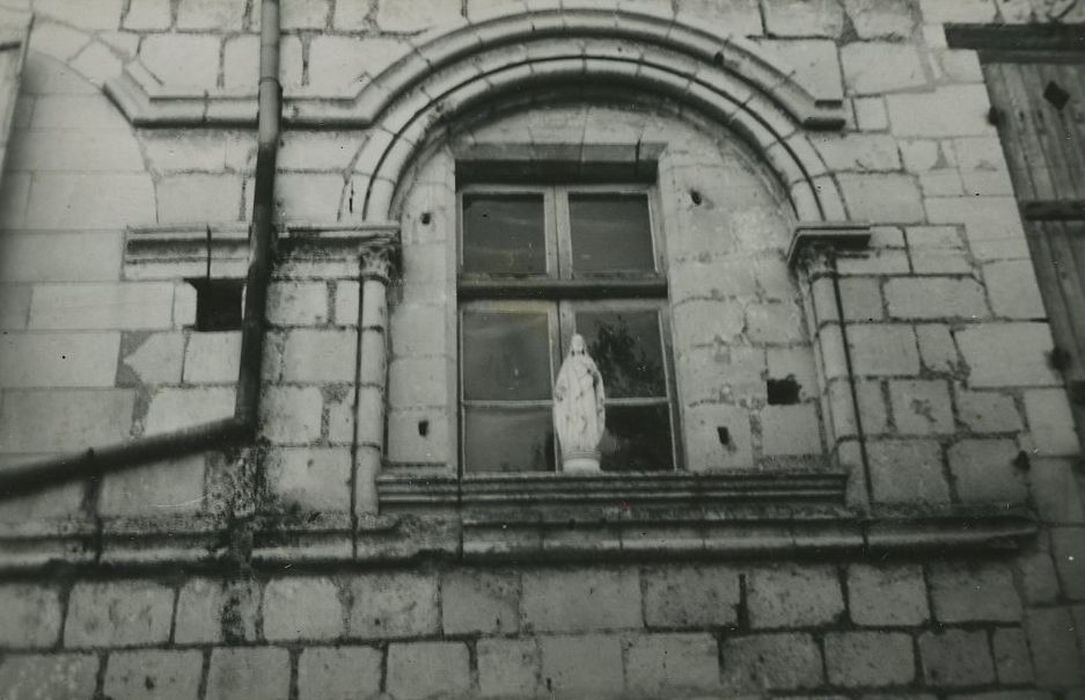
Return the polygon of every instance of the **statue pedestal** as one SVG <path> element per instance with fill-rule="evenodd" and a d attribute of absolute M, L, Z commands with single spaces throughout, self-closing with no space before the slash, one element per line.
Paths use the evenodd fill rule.
<path fill-rule="evenodd" d="M 563 458 L 562 471 L 566 473 L 601 473 L 599 457 L 595 456 L 576 455 Z"/>

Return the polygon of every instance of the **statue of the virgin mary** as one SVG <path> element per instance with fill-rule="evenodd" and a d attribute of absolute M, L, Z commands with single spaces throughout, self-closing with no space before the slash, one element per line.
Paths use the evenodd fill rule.
<path fill-rule="evenodd" d="M 569 352 L 559 371 L 553 394 L 553 417 L 562 455 L 562 470 L 568 472 L 600 472 L 599 445 L 605 431 L 605 396 L 602 376 L 588 352 L 582 335 L 577 334 L 572 337 Z"/>

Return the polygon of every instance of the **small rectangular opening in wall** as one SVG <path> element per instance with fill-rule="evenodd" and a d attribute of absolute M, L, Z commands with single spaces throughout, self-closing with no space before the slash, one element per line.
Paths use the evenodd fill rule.
<path fill-rule="evenodd" d="M 197 294 L 195 330 L 203 332 L 238 330 L 242 327 L 243 309 L 244 279 L 217 279 L 196 278 L 185 280 L 193 286 Z"/>
<path fill-rule="evenodd" d="M 767 401 L 769 405 L 789 405 L 799 403 L 801 387 L 793 375 L 788 375 L 787 377 L 780 379 L 769 378 L 767 382 Z"/>

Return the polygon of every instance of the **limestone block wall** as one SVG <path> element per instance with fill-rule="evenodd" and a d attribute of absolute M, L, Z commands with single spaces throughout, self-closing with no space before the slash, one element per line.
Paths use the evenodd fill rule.
<path fill-rule="evenodd" d="M 820 184 L 841 194 L 844 211 L 825 216 L 871 223 L 870 247 L 788 267 L 790 229 L 810 207 L 756 147 L 696 109 L 658 100 L 637 111 L 595 101 L 561 109 L 538 103 L 494 114 L 433 148 L 394 186 L 403 264 L 390 293 L 386 471 L 449 472 L 456 463 L 453 159 L 467 145 L 671 143 L 657 182 L 666 226 L 686 470 L 762 472 L 781 465 L 848 472 L 848 512 L 923 515 L 975 508 L 1026 508 L 1037 528 L 1018 548 L 917 549 L 905 555 L 835 545 L 795 526 L 802 557 L 743 542 L 691 561 L 626 554 L 609 563 L 464 561 L 462 544 L 445 545 L 421 517 L 374 516 L 357 508 L 355 416 L 360 288 L 356 263 L 333 257 L 285 258 L 275 270 L 268 319 L 264 409 L 258 443 L 68 482 L 0 501 L 0 697 L 223 697 L 636 696 L 1065 699 L 1085 690 L 1085 524 L 1078 442 L 1060 377 L 1049 365 L 1052 344 L 976 53 L 947 47 L 945 24 L 1083 23 L 1085 3 L 1062 0 L 566 0 L 562 8 L 607 7 L 745 38 L 813 92 L 842 104 L 843 129 L 805 132 Z M 0 184 L 0 469 L 44 456 L 144 436 L 231 414 L 240 335 L 193 330 L 195 293 L 182 274 L 136 271 L 124 252 L 128 227 L 243 229 L 252 209 L 255 136 L 242 122 L 134 127 L 101 88 L 137 63 L 177 99 L 208 93 L 250 102 L 255 92 L 259 3 L 246 0 L 0 0 L 0 6 L 36 14 Z M 436 36 L 505 15 L 558 9 L 548 0 L 285 0 L 281 80 L 287 97 L 333 104 Z M 372 145 L 390 137 L 369 127 L 293 128 L 281 140 L 276 201 L 282 225 L 361 221 Z M 801 375 L 800 417 L 764 404 L 764 381 L 781 373 Z M 735 451 L 724 450 L 714 432 L 719 425 L 738 426 Z M 434 539 L 442 557 L 415 557 Z"/>
<path fill-rule="evenodd" d="M 1034 688 L 1067 687 L 1078 679 L 1081 610 L 1047 609 L 1025 614 L 1011 568 L 1001 561 L 931 560 L 927 562 L 722 564 L 428 569 L 277 576 L 239 586 L 213 577 L 2 584 L 0 594 L 9 618 L 20 623 L 0 629 L 0 641 L 9 651 L 0 667 L 0 685 L 14 698 L 43 691 L 48 697 L 313 698 L 382 697 L 849 697 L 1054 698 L 1055 693 Z"/>

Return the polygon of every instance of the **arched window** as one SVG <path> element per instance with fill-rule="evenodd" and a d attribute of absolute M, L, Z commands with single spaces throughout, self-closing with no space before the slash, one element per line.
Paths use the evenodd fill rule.
<path fill-rule="evenodd" d="M 751 149 L 731 134 L 664 103 L 646 104 L 629 92 L 594 100 L 572 99 L 558 90 L 545 108 L 523 106 L 474 122 L 434 148 L 412 168 L 397 204 L 402 215 L 404 274 L 391 304 L 388 467 L 432 465 L 469 474 L 513 471 L 560 472 L 561 460 L 551 424 L 552 385 L 573 333 L 583 334 L 607 386 L 607 431 L 601 446 L 603 471 L 704 471 L 799 466 L 825 460 L 817 383 L 801 298 L 785 261 L 795 215 L 787 196 Z"/>

